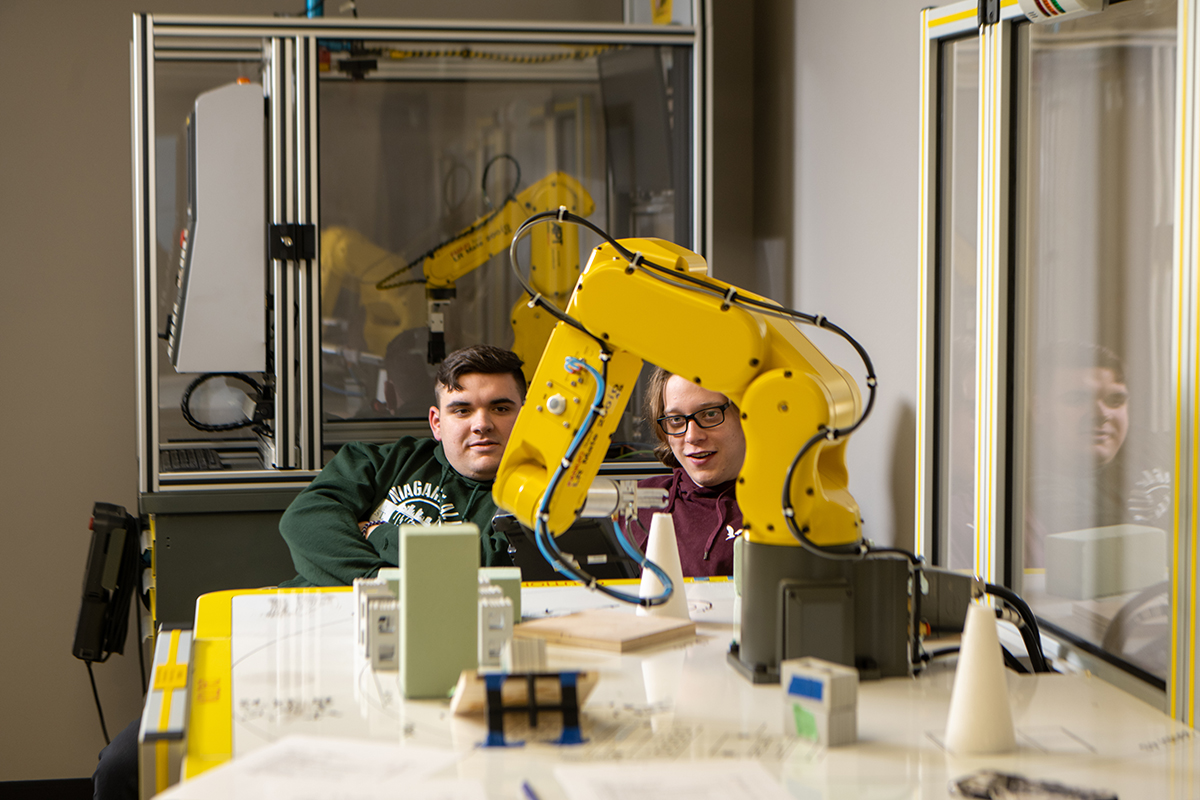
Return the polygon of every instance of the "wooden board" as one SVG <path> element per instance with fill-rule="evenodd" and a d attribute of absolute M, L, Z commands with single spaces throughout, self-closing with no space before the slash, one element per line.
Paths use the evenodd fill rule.
<path fill-rule="evenodd" d="M 551 643 L 617 652 L 627 652 L 654 645 L 689 639 L 695 637 L 695 624 L 690 620 L 667 617 L 643 616 L 605 609 L 583 611 L 564 616 L 533 620 L 514 626 L 514 638 L 540 638 Z"/>

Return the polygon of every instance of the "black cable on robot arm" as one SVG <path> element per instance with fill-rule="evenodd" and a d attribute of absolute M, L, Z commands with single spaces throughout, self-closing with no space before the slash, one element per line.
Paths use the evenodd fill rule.
<path fill-rule="evenodd" d="M 726 290 L 703 278 L 673 269 L 650 260 L 630 250 L 619 241 L 589 220 L 561 207 L 554 211 L 539 212 L 526 220 L 514 235 L 513 244 L 510 248 L 510 259 L 519 281 L 533 300 L 563 321 L 570 320 L 566 315 L 534 292 L 520 273 L 515 255 L 518 238 L 524 236 L 529 228 L 546 220 L 553 219 L 578 225 L 587 228 L 611 245 L 621 257 L 637 267 L 660 273 L 671 282 L 686 283 L 718 297 L 726 298 L 731 305 L 749 306 L 759 312 L 790 319 L 796 319 L 830 331 L 846 340 L 856 352 L 866 367 L 869 392 L 867 404 L 862 415 L 849 426 L 836 432 L 838 436 L 846 435 L 859 427 L 873 407 L 877 380 L 871 359 L 863 346 L 846 331 L 823 316 L 810 314 L 741 295 L 736 289 Z"/>
<path fill-rule="evenodd" d="M 597 579 L 581 567 L 569 563 L 548 530 L 548 517 L 543 512 L 550 502 L 563 474 L 562 470 L 556 470 L 547 488 L 534 527 L 535 539 L 544 555 L 550 555 L 557 571 L 595 591 L 622 602 L 649 607 L 666 603 L 671 596 L 666 593 L 657 597 L 639 597 L 603 586 Z M 572 446 L 564 456 L 563 465 L 572 462 L 599 418 L 590 413 L 584 429 L 575 439 Z M 602 354 L 601 359 L 601 382 L 607 386 L 608 370 L 608 359 L 612 351 L 601 341 Z M 654 572 L 665 586 L 670 584 L 670 580 L 661 569 L 647 560 L 643 555 L 641 566 Z M 598 393 L 594 401 L 593 411 L 598 411 L 601 407 L 603 393 Z M 674 591 L 682 591 L 682 587 L 674 587 Z"/>
<path fill-rule="evenodd" d="M 518 243 L 528 234 L 530 229 L 544 220 L 558 217 L 559 211 L 547 211 L 533 214 L 522 223 L 514 233 L 509 247 L 510 265 L 515 277 L 525 292 L 532 298 L 531 302 L 541 306 L 560 319 L 565 315 L 561 310 L 541 297 L 540 293 L 536 293 L 521 271 L 517 251 Z"/>
<path fill-rule="evenodd" d="M 395 282 L 395 278 L 422 265 L 426 259 L 433 257 L 440 249 L 485 227 L 501 213 L 509 201 L 515 202 L 521 179 L 521 170 L 519 162 L 510 154 L 502 153 L 491 158 L 484 167 L 481 182 L 481 193 L 485 203 L 491 212 L 459 234 L 440 242 L 403 266 L 378 281 L 375 285 L 376 289 L 382 291 L 399 288 L 410 285 L 427 283 L 425 278 Z M 506 159 L 514 165 L 516 172 L 515 180 L 499 207 L 493 206 L 487 194 L 487 178 L 490 170 L 496 161 Z"/>
<path fill-rule="evenodd" d="M 794 319 L 826 329 L 845 339 L 857 352 L 867 368 L 869 386 L 875 379 L 873 365 L 864 348 L 842 328 L 822 316 L 809 314 L 772 303 L 744 296 L 735 289 L 727 290 L 701 277 L 677 270 L 657 263 L 628 249 L 618 240 L 589 220 L 561 207 L 557 210 L 537 213 L 526 220 L 514 235 L 514 244 L 509 253 L 515 253 L 515 244 L 518 238 L 526 234 L 527 229 L 546 220 L 553 219 L 587 228 L 612 246 L 621 257 L 635 266 L 659 273 L 675 282 L 686 283 L 718 297 L 727 298 L 731 305 L 749 306 L 757 311 L 785 318 Z M 511 260 L 518 278 L 526 292 L 537 299 L 517 267 L 515 255 Z M 865 417 L 865 413 L 858 421 L 845 430 L 849 432 L 858 426 Z M 538 305 L 554 307 L 543 299 Z"/>
<path fill-rule="evenodd" d="M 829 330 L 842 338 L 850 344 L 863 362 L 867 372 L 866 382 L 869 390 L 866 404 L 862 413 L 856 421 L 849 426 L 835 431 L 835 438 L 840 438 L 858 429 L 873 409 L 876 397 L 877 380 L 872 362 L 864 347 L 846 331 L 824 317 L 818 317 L 817 326 Z"/>
<path fill-rule="evenodd" d="M 510 262 L 515 276 L 525 292 L 531 297 L 530 303 L 538 305 L 559 320 L 575 327 L 597 341 L 603 353 L 601 357 L 603 380 L 607 381 L 607 356 L 611 354 L 611 348 L 601 339 L 593 334 L 579 321 L 567 314 L 534 290 L 520 270 L 517 248 L 521 239 L 527 236 L 532 227 L 543 222 L 554 220 L 579 224 L 595 232 L 607 241 L 614 242 L 609 235 L 585 219 L 561 208 L 556 211 L 538 212 L 527 219 L 514 233 L 510 246 Z M 624 602 L 635 602 L 647 606 L 664 603 L 667 599 L 637 598 L 601 585 L 594 576 L 568 562 L 549 533 L 545 520 L 539 517 L 535 522 L 534 534 L 542 549 L 547 550 L 553 555 L 557 571 L 595 591 Z M 547 499 L 557 490 L 558 476 L 557 470 L 546 490 Z M 578 443 L 584 441 L 595 423 L 595 418 L 590 418 L 582 435 L 577 438 Z M 578 449 L 573 447 L 564 457 L 564 462 L 572 461 Z"/>
<path fill-rule="evenodd" d="M 1002 646 L 1001 648 L 1002 654 L 1006 667 L 1020 674 L 1027 674 L 1029 671 L 1012 653 Z"/>
<path fill-rule="evenodd" d="M 618 240 L 586 219 L 561 208 L 558 212 L 544 212 L 561 220 L 578 224 L 591 230 L 612 246 L 620 256 L 636 267 L 659 272 L 677 281 L 689 283 L 719 297 L 728 297 L 728 302 L 733 305 L 751 306 L 756 310 L 787 318 L 793 318 L 815 325 L 825 318 L 781 306 L 776 304 L 744 296 L 735 289 L 731 291 L 724 289 L 701 277 L 677 270 L 655 262 L 628 249 Z M 831 323 L 823 326 L 834 330 L 843 336 L 849 337 L 844 331 Z"/>
<path fill-rule="evenodd" d="M 1031 662 L 1035 672 L 1047 672 L 1051 671 L 1045 660 L 1041 645 L 1040 631 L 1037 624 L 1036 618 L 1027 603 L 1016 593 L 1005 587 L 987 583 L 983 586 L 985 592 L 1000 598 L 1014 609 L 1021 617 L 1025 624 L 1017 627 L 1025 642 Z"/>
<path fill-rule="evenodd" d="M 846 340 L 856 352 L 862 361 L 867 373 L 868 398 L 862 414 L 849 426 L 834 431 L 836 439 L 854 432 L 869 415 L 874 405 L 877 380 L 872 361 L 864 347 L 845 330 L 821 315 L 813 315 L 752 298 L 744 297 L 734 289 L 723 290 L 718 286 L 701 278 L 656 264 L 631 252 L 617 241 L 600 232 L 618 251 L 625 258 L 639 267 L 645 267 L 649 273 L 663 273 L 652 277 L 678 286 L 686 282 L 709 294 L 721 298 L 731 305 L 750 306 L 757 312 L 786 319 L 798 320 L 827 330 Z"/>
<path fill-rule="evenodd" d="M 867 547 L 861 543 L 856 551 L 847 553 L 835 552 L 819 547 L 809 539 L 807 526 L 803 529 L 799 528 L 795 521 L 795 512 L 791 502 L 790 491 L 798 465 L 803 458 L 816 443 L 824 439 L 832 439 L 831 430 L 822 424 L 819 431 L 804 444 L 789 466 L 784 482 L 781 502 L 783 512 L 788 529 L 804 549 L 817 556 L 828 560 L 849 561 L 858 561 L 866 557 Z"/>
<path fill-rule="evenodd" d="M 832 551 L 818 546 L 809 539 L 807 527 L 802 529 L 796 525 L 789 489 L 793 482 L 796 469 L 807 453 L 817 442 L 830 437 L 829 429 L 822 425 L 821 430 L 806 442 L 789 466 L 785 479 L 781 502 L 785 519 L 789 530 L 802 547 L 817 556 L 830 560 L 850 560 L 855 561 L 873 557 L 890 557 L 898 555 L 908 559 L 914 565 L 920 565 L 924 560 L 915 554 L 902 548 L 892 547 L 875 548 L 867 544 L 860 544 L 855 552 L 844 553 Z"/>
<path fill-rule="evenodd" d="M 561 206 L 559 210 L 539 212 L 528 218 L 514 233 L 509 249 L 510 263 L 514 275 L 524 291 L 531 298 L 528 304 L 538 306 L 560 321 L 570 325 L 594 339 L 607 352 L 608 348 L 601 338 L 590 332 L 583 323 L 569 315 L 534 289 L 521 272 L 517 250 L 520 240 L 529 234 L 530 229 L 536 225 L 549 220 L 558 220 L 581 224 L 607 237 L 601 230 L 583 218 L 571 213 Z"/>
<path fill-rule="evenodd" d="M 512 186 L 504 197 L 501 207 L 510 200 L 515 200 L 516 194 L 521 182 L 521 168 L 519 162 L 511 155 L 507 153 L 501 153 L 491 158 L 483 168 L 481 180 L 481 193 L 485 203 L 489 207 L 493 207 L 487 194 L 487 178 L 491 168 L 498 160 L 507 160 L 512 163 L 516 171 L 515 179 Z"/>

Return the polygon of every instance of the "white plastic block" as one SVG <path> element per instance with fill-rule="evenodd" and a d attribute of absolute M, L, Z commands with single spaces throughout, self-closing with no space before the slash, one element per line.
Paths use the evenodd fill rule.
<path fill-rule="evenodd" d="M 481 567 L 479 571 L 480 581 L 486 581 L 501 588 L 505 596 L 511 600 L 512 604 L 514 621 L 519 622 L 521 618 L 521 572 L 519 567 Z"/>
<path fill-rule="evenodd" d="M 829 746 L 836 746 L 855 742 L 857 737 L 857 699 L 858 673 L 856 669 L 820 659 L 811 657 L 784 661 L 780 663 L 780 680 L 784 695 L 784 729 L 789 734 Z"/>
<path fill-rule="evenodd" d="M 367 609 L 369 624 L 367 629 L 368 653 L 373 671 L 397 671 L 400 665 L 400 628 L 401 624 L 398 601 L 392 597 L 377 597 L 368 598 Z"/>
<path fill-rule="evenodd" d="M 356 578 L 353 583 L 354 608 L 355 612 L 356 648 L 362 656 L 369 658 L 368 637 L 368 614 L 367 603 L 371 597 L 395 597 L 389 590 L 387 580 L 377 578 Z"/>
<path fill-rule="evenodd" d="M 1057 596 L 1081 600 L 1137 591 L 1167 579 L 1166 533 L 1161 529 L 1132 524 L 1122 524 L 1046 535 L 1044 546 L 1047 591 Z"/>
<path fill-rule="evenodd" d="M 500 587 L 489 584 L 481 584 L 479 602 L 479 628 L 478 661 L 480 669 L 500 669 L 501 657 L 505 643 L 512 639 L 513 623 L 513 612 L 511 600 L 503 594 Z"/>

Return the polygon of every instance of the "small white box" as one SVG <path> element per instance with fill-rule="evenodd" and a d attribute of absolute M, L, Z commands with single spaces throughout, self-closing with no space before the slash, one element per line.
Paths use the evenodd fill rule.
<path fill-rule="evenodd" d="M 829 746 L 835 746 L 852 743 L 857 740 L 857 699 L 858 673 L 856 669 L 820 659 L 811 657 L 784 661 L 780 663 L 780 680 L 784 695 L 784 730 L 788 734 Z"/>
<path fill-rule="evenodd" d="M 1141 590 L 1167 578 L 1166 534 L 1162 529 L 1132 524 L 1115 525 L 1046 535 L 1044 546 L 1047 592 L 1061 597 L 1084 600 Z"/>
<path fill-rule="evenodd" d="M 372 597 L 386 598 L 396 596 L 390 593 L 387 580 L 377 578 L 355 578 L 353 584 L 354 607 L 356 620 L 356 646 L 360 654 L 366 658 L 370 657 L 368 642 L 368 602 Z"/>
<path fill-rule="evenodd" d="M 519 567 L 480 567 L 479 572 L 479 578 L 481 583 L 485 581 L 501 588 L 504 595 L 510 599 L 512 605 L 514 622 L 519 623 L 521 619 L 521 572 Z"/>
<path fill-rule="evenodd" d="M 381 597 L 377 596 L 367 599 L 367 611 L 369 623 L 367 627 L 368 654 L 372 669 L 378 671 L 398 671 L 400 664 L 400 627 L 399 602 L 392 596 Z"/>
<path fill-rule="evenodd" d="M 513 638 L 513 612 L 511 600 L 504 595 L 500 587 L 481 583 L 479 589 L 479 639 L 478 662 L 480 669 L 497 668 L 501 667 L 501 656 L 505 643 Z"/>

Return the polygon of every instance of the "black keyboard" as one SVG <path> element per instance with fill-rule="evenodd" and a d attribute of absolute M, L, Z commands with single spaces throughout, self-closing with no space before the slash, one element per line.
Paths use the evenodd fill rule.
<path fill-rule="evenodd" d="M 216 451 L 209 448 L 201 448 L 199 449 L 165 449 L 161 451 L 161 469 L 168 472 L 183 471 L 203 471 L 224 469 L 224 465 Z"/>

